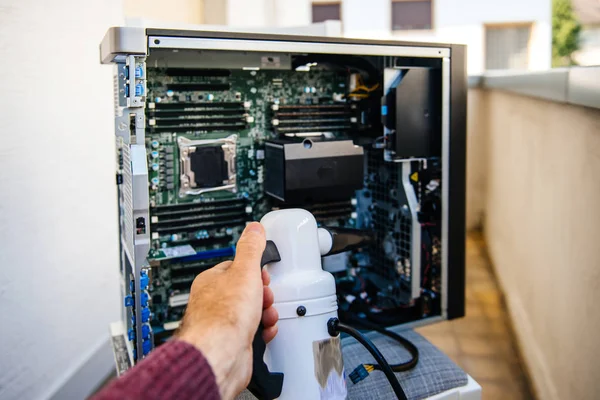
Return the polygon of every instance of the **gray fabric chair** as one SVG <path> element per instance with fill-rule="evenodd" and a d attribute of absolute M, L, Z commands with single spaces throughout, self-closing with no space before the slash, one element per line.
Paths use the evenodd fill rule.
<path fill-rule="evenodd" d="M 456 365 L 443 353 L 430 343 L 423 337 L 414 331 L 395 328 L 394 331 L 414 343 L 419 350 L 419 362 L 415 368 L 409 371 L 396 374 L 409 400 L 421 400 L 452 389 L 467 385 L 468 378 L 466 373 Z M 382 371 L 375 371 L 362 381 L 354 384 L 347 378 L 348 399 L 352 400 L 375 399 L 396 399 L 389 383 Z M 363 346 L 351 337 L 345 337 L 342 341 L 344 364 L 347 377 L 359 364 L 366 363 L 374 363 L 374 359 Z M 396 342 L 376 332 L 366 334 L 376 345 L 390 364 L 405 362 L 410 358 L 410 354 Z M 256 400 L 249 391 L 244 391 L 237 400 Z"/>
<path fill-rule="evenodd" d="M 395 328 L 394 331 L 412 342 L 419 350 L 419 361 L 416 367 L 409 371 L 396 374 L 408 399 L 413 400 L 425 399 L 432 396 L 467 384 L 467 374 L 455 364 L 443 353 L 423 337 L 414 331 Z M 383 372 L 375 371 L 362 381 L 354 384 L 347 378 L 348 399 L 396 399 L 392 389 Z M 360 363 L 373 363 L 374 359 L 363 346 L 351 337 L 345 337 L 342 341 L 345 371 L 348 376 Z M 390 364 L 402 363 L 409 360 L 410 354 L 396 342 L 376 332 L 371 332 L 366 335 L 372 340 Z"/>

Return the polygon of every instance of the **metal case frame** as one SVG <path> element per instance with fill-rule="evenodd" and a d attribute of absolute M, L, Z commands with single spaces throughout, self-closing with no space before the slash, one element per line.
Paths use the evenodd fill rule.
<path fill-rule="evenodd" d="M 136 66 L 144 66 L 144 58 L 152 48 L 287 52 L 292 53 L 301 52 L 437 58 L 442 60 L 442 242 L 442 286 L 445 290 L 442 296 L 442 315 L 410 324 L 417 325 L 465 316 L 465 223 L 466 159 L 466 101 L 467 97 L 466 47 L 462 45 L 349 39 L 342 38 L 244 33 L 113 27 L 108 30 L 100 46 L 100 59 L 103 64 L 115 64 L 115 97 L 116 105 L 115 130 L 118 142 L 126 154 L 117 181 L 126 183 L 125 190 L 119 190 L 121 207 L 127 215 L 121 218 L 121 261 L 123 297 L 130 295 L 127 274 L 131 273 L 135 277 L 133 302 L 137 316 L 141 314 L 142 292 L 141 274 L 147 266 L 146 255 L 149 249 L 149 226 L 146 152 L 144 148 L 145 121 L 144 108 L 145 80 L 136 78 Z M 146 218 L 144 234 L 140 234 L 127 224 L 126 218 L 131 218 L 131 225 L 136 218 Z M 142 320 L 138 317 L 133 328 L 138 338 L 142 336 Z M 138 339 L 136 349 L 129 349 L 129 357 L 135 351 L 138 355 L 144 353 L 142 341 Z M 131 320 L 131 312 L 127 311 L 122 314 L 125 325 Z M 135 93 L 139 84 L 142 92 Z M 122 328 L 119 334 L 127 334 Z M 125 90 L 132 83 L 132 88 Z"/>

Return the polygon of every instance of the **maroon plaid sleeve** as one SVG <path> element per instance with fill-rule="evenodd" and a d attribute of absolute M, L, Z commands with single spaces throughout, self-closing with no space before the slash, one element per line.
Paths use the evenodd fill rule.
<path fill-rule="evenodd" d="M 219 400 L 220 396 L 215 377 L 209 364 L 201 352 L 191 345 L 181 341 L 173 340 L 156 349 L 146 358 L 119 378 L 114 380 L 97 394 L 91 400 L 147 400 L 170 399 L 184 400 L 188 399 Z"/>

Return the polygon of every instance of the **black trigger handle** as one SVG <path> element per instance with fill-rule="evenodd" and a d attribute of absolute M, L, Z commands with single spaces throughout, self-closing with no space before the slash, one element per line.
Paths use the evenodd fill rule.
<path fill-rule="evenodd" d="M 273 262 L 277 262 L 281 261 L 281 257 L 277 248 L 274 242 L 270 240 L 267 240 L 265 249 L 262 255 L 261 262 L 261 267 L 265 266 L 265 265 Z"/>
<path fill-rule="evenodd" d="M 278 398 L 281 394 L 283 384 L 284 374 L 270 372 L 264 361 L 264 355 L 266 348 L 266 344 L 263 339 L 263 326 L 261 322 L 253 339 L 253 372 L 248 388 L 252 394 L 260 400 L 272 400 Z M 281 257 L 277 248 L 273 241 L 268 240 L 261 259 L 261 267 L 269 263 L 281 261 Z"/>

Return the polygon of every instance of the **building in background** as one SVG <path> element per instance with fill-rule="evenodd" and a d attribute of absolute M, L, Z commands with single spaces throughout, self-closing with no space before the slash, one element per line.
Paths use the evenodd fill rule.
<path fill-rule="evenodd" d="M 357 38 L 386 39 L 464 43 L 469 46 L 468 70 L 470 74 L 479 74 L 487 70 L 505 69 L 542 70 L 551 68 L 551 0 L 543 0 L 344 0 L 340 1 L 314 0 L 204 0 L 204 23 L 253 28 L 302 26 L 326 20 L 341 20 L 343 36 Z"/>
<path fill-rule="evenodd" d="M 596 0 L 572 0 L 573 7 L 576 15 L 580 22 L 583 28 L 580 35 L 580 50 L 574 54 L 574 58 L 579 65 L 600 65 L 600 1 Z"/>

